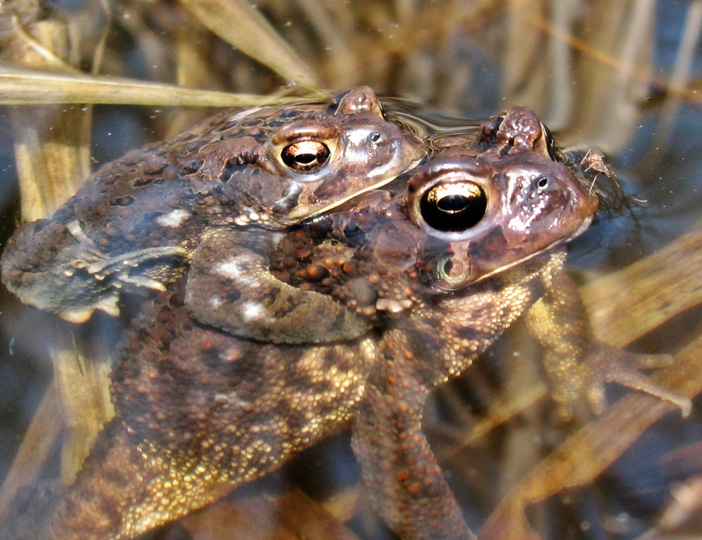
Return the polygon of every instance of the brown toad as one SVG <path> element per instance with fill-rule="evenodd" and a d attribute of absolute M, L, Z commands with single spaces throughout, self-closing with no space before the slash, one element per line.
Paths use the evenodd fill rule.
<path fill-rule="evenodd" d="M 223 111 L 170 139 L 133 151 L 97 171 L 73 198 L 61 207 L 52 218 L 24 225 L 11 239 L 2 257 L 2 278 L 7 287 L 25 302 L 76 322 L 85 321 L 96 308 L 116 315 L 118 293 L 124 286 L 160 290 L 186 268 L 186 261 L 204 233 L 216 228 L 236 229 L 248 226 L 272 230 L 281 229 L 331 209 L 358 194 L 387 183 L 421 159 L 426 149 L 396 124 L 386 120 L 373 91 L 366 87 L 355 87 L 338 94 L 326 104 L 308 104 Z"/>
<path fill-rule="evenodd" d="M 318 312 L 316 294 L 327 294 L 366 317 L 379 333 L 378 356 L 368 371 L 353 421 L 354 447 L 375 504 L 387 522 L 403 538 L 472 538 L 421 430 L 422 411 L 427 395 L 437 385 L 465 370 L 475 356 L 488 347 L 513 321 L 529 308 L 528 321 L 532 331 L 545 348 L 544 364 L 554 384 L 554 397 L 567 409 L 580 392 L 586 391 L 596 411 L 604 406 L 603 382 L 614 381 L 668 400 L 688 413 L 690 401 L 673 394 L 635 370 L 636 363 L 648 364 L 650 357 L 628 354 L 594 340 L 577 291 L 563 271 L 565 252 L 561 245 L 587 228 L 598 203 L 580 184 L 566 164 L 554 162 L 536 117 L 529 110 L 516 108 L 486 124 L 481 137 L 469 148 L 457 140 L 410 174 L 406 194 L 402 184 L 387 187 L 400 192 L 377 191 L 357 199 L 353 208 L 320 218 L 280 240 L 259 238 L 262 251 L 267 251 L 266 242 L 278 242 L 272 261 L 274 276 L 310 293 L 251 298 L 233 285 L 242 286 L 239 275 L 232 277 L 217 263 L 232 252 L 225 234 L 213 239 L 201 260 L 209 263 L 192 271 L 187 286 L 186 305 L 200 320 L 226 329 L 244 319 L 252 326 L 271 318 L 289 321 L 267 336 L 283 343 L 333 341 L 335 334 L 326 332 L 340 321 L 327 320 Z M 225 304 L 226 309 L 206 311 L 205 307 Z"/>
<path fill-rule="evenodd" d="M 511 118 L 504 116 L 490 123 L 474 148 L 446 148 L 390 191 L 369 193 L 360 200 L 370 205 L 322 218 L 282 239 L 271 233 L 258 235 L 263 244 L 250 246 L 252 254 L 279 246 L 273 257 L 277 275 L 307 289 L 274 307 L 283 320 L 291 307 L 302 306 L 295 323 L 279 328 L 303 343 L 312 325 L 325 334 L 328 325 L 317 317 L 317 298 L 328 297 L 368 320 L 370 330 L 353 339 L 322 344 L 274 344 L 243 339 L 193 317 L 184 290 L 200 279 L 199 291 L 235 305 L 247 291 L 232 289 L 232 280 L 240 285 L 241 274 L 221 265 L 231 256 L 227 233 L 211 235 L 200 260 L 209 262 L 145 305 L 124 343 L 114 373 L 112 391 L 118 415 L 104 430 L 84 467 L 41 531 L 36 530 L 24 538 L 86 539 L 127 539 L 217 499 L 232 487 L 269 473 L 297 452 L 351 422 L 353 426 L 353 446 L 375 504 L 388 524 L 404 539 L 472 539 L 421 429 L 422 407 L 430 390 L 461 371 L 542 294 L 548 309 L 564 311 L 551 287 L 561 274 L 564 256 L 559 246 L 585 229 L 597 206 L 566 166 L 552 161 L 545 146 L 539 146 L 541 127 L 531 112 L 517 110 L 532 136 L 527 143 L 488 128 Z M 587 357 L 592 351 L 571 344 L 571 353 Z M 23 538 L 8 528 L 4 538 Z M 203 307 L 213 299 L 203 294 Z"/>
<path fill-rule="evenodd" d="M 333 288 L 335 297 L 351 296 L 346 303 L 366 316 L 374 315 L 377 307 L 382 311 L 398 312 L 411 307 L 412 290 L 418 285 L 416 267 L 421 262 L 431 272 L 444 273 L 441 280 L 432 279 L 435 288 L 461 288 L 566 241 L 585 229 L 591 220 L 580 214 L 595 214 L 592 206 L 581 209 L 581 191 L 568 167 L 553 160 L 552 139 L 533 112 L 522 106 L 501 113 L 483 126 L 481 135 L 459 135 L 434 141 L 436 156 L 408 175 L 409 185 L 398 183 L 399 194 L 391 199 L 388 191 L 375 191 L 353 202 L 353 209 L 325 218 L 284 238 L 259 231 L 248 231 L 247 251 L 243 253 L 225 229 L 204 236 L 188 277 L 186 303 L 196 319 L 237 334 L 273 342 L 321 342 L 339 339 L 341 323 L 314 292 L 329 294 Z M 373 274 L 377 269 L 394 277 L 384 280 L 375 274 L 373 285 L 360 280 L 343 280 L 342 266 L 322 262 L 340 259 L 335 250 L 344 251 L 352 267 L 362 263 L 373 270 L 352 268 L 345 273 Z M 304 294 L 285 285 L 261 286 L 260 275 L 277 245 L 277 259 L 272 266 L 280 280 L 314 293 Z M 284 250 L 315 254 L 315 261 L 307 260 L 299 275 L 283 275 L 286 266 L 295 267 L 296 261 L 280 261 Z M 343 228 L 345 221 L 354 227 L 355 240 L 346 237 L 345 231 L 337 231 L 345 241 L 333 244 L 334 229 Z M 378 284 L 395 289 L 395 298 L 382 297 L 375 306 Z M 364 293 L 370 295 L 362 309 L 356 304 Z M 295 246 L 295 239 L 308 241 L 306 246 Z M 301 323 L 300 317 L 313 323 L 308 327 Z M 457 257 L 448 256 L 455 248 Z M 576 223 L 572 232 L 566 227 Z"/>
<path fill-rule="evenodd" d="M 542 253 L 584 230 L 594 214 L 595 202 L 583 192 L 569 170 L 529 144 L 490 140 L 485 134 L 478 149 L 448 148 L 415 172 L 394 196 L 382 191 L 367 194 L 368 208 L 352 208 L 290 235 L 294 245 L 311 235 L 305 262 L 340 252 L 352 267 L 373 269 L 366 288 L 375 294 L 375 300 L 355 305 L 348 295 L 355 290 L 338 273 L 330 295 L 296 289 L 272 306 L 243 306 L 245 310 L 272 309 L 270 317 L 286 321 L 297 305 L 295 323 L 278 328 L 303 342 L 309 334 L 307 326 L 317 327 L 325 340 L 336 335 L 317 310 L 319 298 L 330 299 L 365 318 L 374 331 L 360 331 L 358 338 L 324 344 L 274 344 L 243 339 L 201 320 L 211 315 L 197 306 L 210 308 L 246 297 L 245 276 L 233 266 L 275 247 L 277 234 L 261 232 L 241 255 L 231 230 L 210 234 L 189 278 L 173 284 L 172 290 L 148 301 L 126 339 L 114 372 L 112 391 L 118 416 L 104 429 L 78 477 L 41 531 L 35 530 L 27 537 L 65 539 L 127 539 L 215 500 L 232 487 L 268 473 L 292 455 L 352 421 L 354 428 L 354 448 L 381 514 L 403 538 L 467 538 L 471 537 L 420 429 L 421 407 L 430 389 L 465 368 L 474 356 L 487 347 L 537 296 L 536 283 L 547 281 L 561 268 L 563 256 Z M 392 296 L 391 280 L 409 288 L 408 305 Z M 285 260 L 289 252 L 283 239 L 274 260 Z M 398 303 L 401 309 L 384 308 L 382 300 Z M 455 225 L 445 227 L 446 205 Z M 4 537 L 21 538 L 16 530 L 7 528 Z M 474 284 L 479 272 L 495 274 Z M 441 213 L 427 219 L 427 205 Z M 513 225 L 520 229 L 517 237 L 508 232 Z M 463 218 L 453 210 L 470 209 Z M 215 319 L 228 312 L 214 310 Z M 215 321 L 224 328 L 228 319 Z"/>
<path fill-rule="evenodd" d="M 414 317 L 418 309 L 425 309 L 443 298 L 437 293 L 465 294 L 478 284 L 534 259 L 543 266 L 554 265 L 554 274 L 542 283 L 533 283 L 533 298 L 539 301 L 529 309 L 527 320 L 532 332 L 546 348 L 544 362 L 554 383 L 553 395 L 569 415 L 569 406 L 584 389 L 594 410 L 600 413 L 605 405 L 603 382 L 614 382 L 645 391 L 678 405 L 686 416 L 690 409 L 690 401 L 665 390 L 630 365 L 649 367 L 666 361 L 666 355 L 634 355 L 599 343 L 593 336 L 577 289 L 561 268 L 565 259 L 563 244 L 582 233 L 589 225 L 598 205 L 589 178 L 574 179 L 591 168 L 588 163 L 565 163 L 553 148 L 550 134 L 529 109 L 517 107 L 501 113 L 482 126 L 482 134 L 473 142 L 461 137 L 443 140 L 441 152 L 410 173 L 407 192 L 390 197 L 385 189 L 363 195 L 355 204 L 360 208 L 332 213 L 288 234 L 279 242 L 271 260 L 273 276 L 302 290 L 328 295 L 382 326 L 385 318 Z M 289 342 L 306 333 L 305 325 L 288 326 Z M 446 317 L 435 311 L 435 325 L 445 324 Z M 195 270 L 187 287 L 203 278 Z"/>

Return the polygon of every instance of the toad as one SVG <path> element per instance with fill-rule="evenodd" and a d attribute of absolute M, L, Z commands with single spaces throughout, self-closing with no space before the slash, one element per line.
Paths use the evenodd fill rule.
<path fill-rule="evenodd" d="M 272 251 L 273 273 L 298 292 L 279 304 L 256 291 L 246 305 L 246 275 L 232 270 L 228 231 L 209 235 L 198 268 L 146 303 L 125 339 L 113 375 L 112 394 L 118 416 L 105 427 L 75 483 L 51 513 L 45 529 L 27 537 L 95 540 L 128 539 L 217 499 L 233 487 L 272 472 L 294 454 L 351 423 L 354 449 L 374 502 L 382 516 L 402 539 L 473 539 L 421 429 L 422 408 L 431 389 L 460 373 L 529 307 L 542 305 L 543 314 L 577 313 L 577 295 L 563 278 L 564 243 L 584 231 L 598 206 L 567 165 L 553 160 L 535 115 L 519 108 L 488 121 L 476 143 L 450 145 L 396 184 L 359 197 L 356 204 L 320 218 L 284 236 L 260 233 L 261 247 L 252 244 L 251 253 Z M 583 330 L 569 325 L 561 334 L 560 348 L 551 346 L 557 360 L 568 359 L 583 384 L 598 385 L 590 366 L 599 361 L 621 373 L 607 346 L 581 341 Z M 208 317 L 206 308 L 229 303 L 249 311 L 248 323 L 254 326 L 269 317 L 283 319 L 298 307 L 295 322 L 280 327 L 269 341 L 246 339 L 229 330 L 242 322 L 220 310 Z M 319 297 L 330 299 L 369 322 L 357 337 L 338 340 L 315 310 Z M 637 387 L 687 405 L 649 382 Z M 536 323 L 532 327 L 548 349 L 550 333 Z M 308 343 L 309 326 L 317 326 L 323 337 Z"/>
<path fill-rule="evenodd" d="M 576 287 L 563 271 L 565 256 L 563 244 L 586 230 L 598 205 L 586 182 L 576 179 L 574 164 L 559 163 L 547 132 L 529 109 L 514 108 L 486 123 L 477 141 L 444 140 L 438 154 L 410 173 L 408 181 L 360 197 L 351 209 L 343 208 L 279 239 L 259 237 L 253 246 L 274 242 L 277 247 L 271 262 L 275 277 L 309 293 L 249 294 L 244 282 L 249 274 L 230 275 L 222 265 L 233 253 L 225 235 L 208 239 L 201 260 L 208 264 L 192 268 L 186 288 L 185 305 L 198 320 L 227 330 L 244 322 L 250 327 L 262 326 L 268 339 L 285 343 L 334 342 L 336 321 L 319 316 L 318 294 L 328 295 L 369 319 L 369 324 L 379 331 L 378 357 L 369 370 L 353 420 L 354 448 L 375 503 L 388 524 L 403 538 L 471 538 L 421 430 L 422 408 L 431 389 L 460 373 L 526 310 L 529 328 L 545 348 L 544 365 L 552 381 L 552 394 L 567 414 L 578 395 L 585 391 L 596 413 L 605 407 L 604 383 L 614 381 L 674 403 L 687 415 L 691 402 L 665 389 L 635 369 L 665 358 L 630 354 L 598 342 L 593 336 Z M 268 327 L 268 319 L 278 322 L 275 334 Z"/>
<path fill-rule="evenodd" d="M 326 104 L 301 104 L 240 110 L 225 110 L 166 141 L 140 148 L 99 169 L 83 187 L 50 218 L 23 225 L 10 240 L 2 256 L 2 279 L 6 286 L 26 303 L 53 312 L 72 322 L 84 322 L 96 308 L 116 316 L 119 312 L 117 301 L 120 289 L 162 290 L 187 269 L 187 264 L 202 235 L 216 229 L 259 228 L 269 230 L 282 229 L 329 210 L 354 196 L 387 183 L 422 158 L 426 148 L 398 125 L 386 120 L 376 95 L 367 87 L 354 87 L 335 96 Z"/>

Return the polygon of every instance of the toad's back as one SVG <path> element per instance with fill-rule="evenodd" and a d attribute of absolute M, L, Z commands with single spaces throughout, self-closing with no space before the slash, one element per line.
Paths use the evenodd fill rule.
<path fill-rule="evenodd" d="M 140 287 L 155 288 L 170 275 L 167 264 L 191 253 L 205 229 L 216 227 L 238 227 L 250 225 L 278 230 L 329 209 L 365 191 L 387 183 L 422 157 L 424 148 L 398 126 L 386 120 L 374 93 L 366 87 L 351 88 L 323 104 L 304 103 L 295 105 L 222 112 L 166 141 L 137 149 L 98 170 L 75 196 L 65 203 L 52 218 L 24 225 L 9 242 L 2 259 L 2 281 L 26 303 L 71 317 L 98 308 L 110 311 L 115 299 L 102 291 L 129 281 Z M 159 270 L 145 279 L 130 279 L 130 268 L 158 261 Z M 74 293 L 57 295 L 56 291 L 65 289 Z"/>

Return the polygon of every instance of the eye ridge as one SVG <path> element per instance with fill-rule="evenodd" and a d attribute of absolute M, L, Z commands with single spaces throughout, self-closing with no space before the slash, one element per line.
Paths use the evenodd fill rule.
<path fill-rule="evenodd" d="M 284 147 L 281 153 L 281 159 L 285 165 L 295 172 L 304 173 L 316 172 L 324 166 L 330 157 L 330 151 L 327 145 L 319 141 L 306 139 L 294 142 Z"/>

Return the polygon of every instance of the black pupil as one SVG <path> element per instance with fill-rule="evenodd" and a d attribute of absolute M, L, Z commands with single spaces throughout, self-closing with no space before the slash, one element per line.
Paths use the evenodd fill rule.
<path fill-rule="evenodd" d="M 295 160 L 299 163 L 304 164 L 309 164 L 316 160 L 317 158 L 316 154 L 313 154 L 309 153 L 307 154 L 299 154 L 295 156 Z"/>
<path fill-rule="evenodd" d="M 467 208 L 470 203 L 470 198 L 462 195 L 448 195 L 438 200 L 436 204 L 439 210 L 448 213 L 454 213 L 459 212 Z"/>
<path fill-rule="evenodd" d="M 478 224 L 484 216 L 487 206 L 487 198 L 482 189 L 476 189 L 474 184 L 470 189 L 463 189 L 459 184 L 453 191 L 434 187 L 425 193 L 420 202 L 420 210 L 422 216 L 428 225 L 437 230 L 445 232 L 460 232 L 471 228 Z"/>
<path fill-rule="evenodd" d="M 328 148 L 324 144 L 313 141 L 301 141 L 287 146 L 283 151 L 281 155 L 283 162 L 292 169 L 298 172 L 304 173 L 313 172 L 320 169 L 326 162 L 330 153 Z"/>

